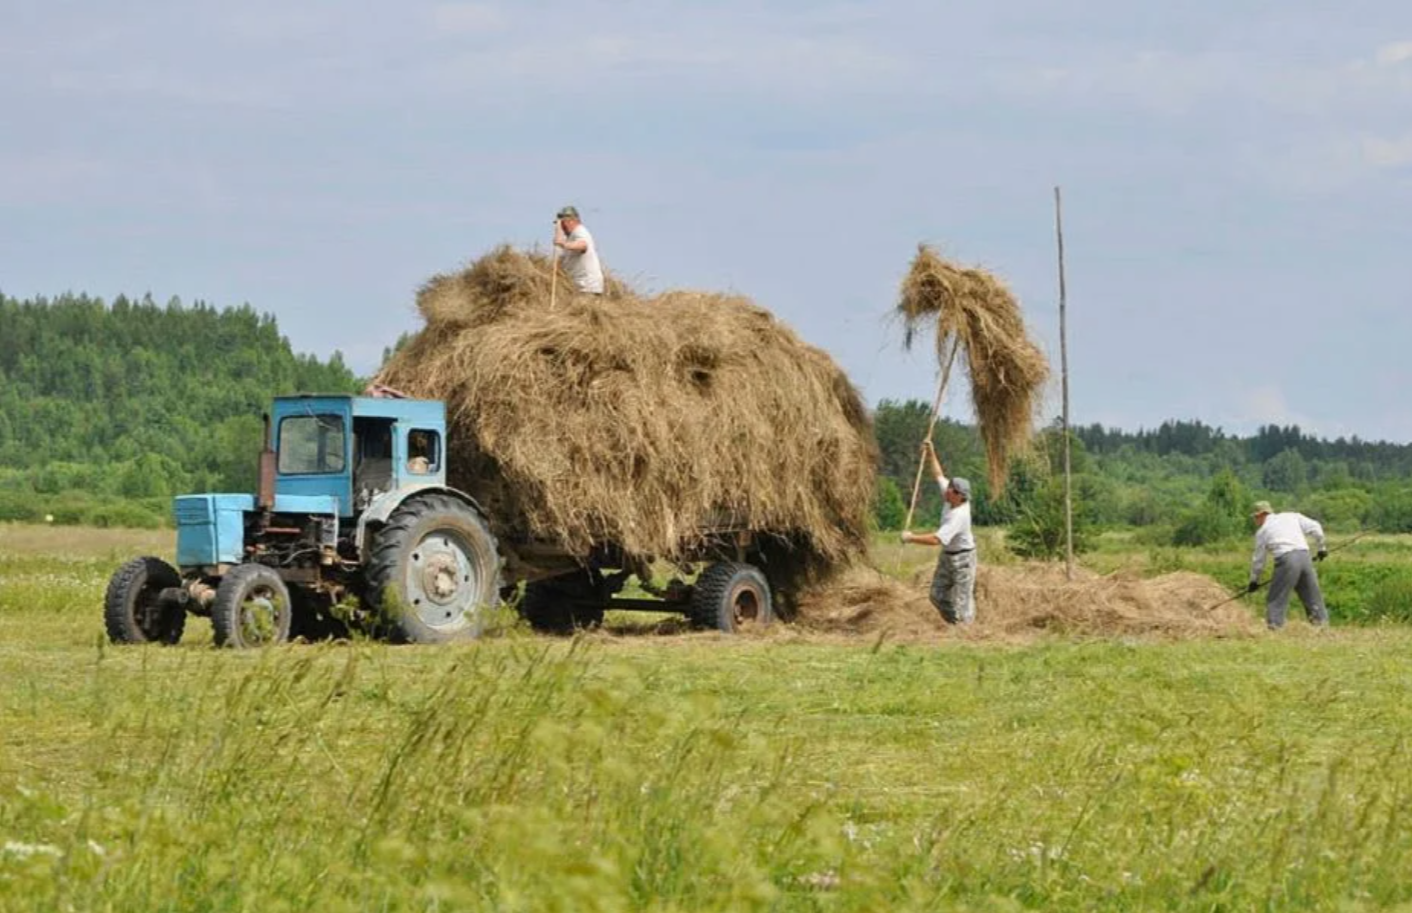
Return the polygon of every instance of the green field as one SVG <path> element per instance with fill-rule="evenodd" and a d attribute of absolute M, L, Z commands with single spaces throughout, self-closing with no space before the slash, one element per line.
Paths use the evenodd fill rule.
<path fill-rule="evenodd" d="M 1343 623 L 1321 636 L 1296 623 L 1280 635 L 1178 643 L 1044 639 L 1030 645 L 826 643 L 786 632 L 754 638 L 597 634 L 574 641 L 509 634 L 465 646 L 295 645 L 246 654 L 211 650 L 207 624 L 194 620 L 181 647 L 114 648 L 103 641 L 100 602 L 108 573 L 131 553 L 169 551 L 169 534 L 0 527 L 0 910 L 1117 910 L 1382 909 L 1412 903 L 1411 628 Z M 1175 561 L 1112 541 L 1088 560 L 1095 565 Z M 1342 566 L 1395 567 L 1404 544 L 1390 541 Z"/>

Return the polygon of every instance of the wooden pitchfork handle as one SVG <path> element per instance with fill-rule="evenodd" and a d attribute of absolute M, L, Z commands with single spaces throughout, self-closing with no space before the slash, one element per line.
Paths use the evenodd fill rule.
<path fill-rule="evenodd" d="M 557 269 L 558 249 L 551 238 L 551 293 L 550 310 L 554 310 L 557 290 Z"/>
<path fill-rule="evenodd" d="M 924 440 L 930 443 L 953 364 L 960 346 L 959 334 L 953 343 L 944 365 L 931 413 L 927 430 Z M 904 528 L 910 530 L 918 498 L 922 476 L 926 462 L 924 457 L 920 457 Z"/>

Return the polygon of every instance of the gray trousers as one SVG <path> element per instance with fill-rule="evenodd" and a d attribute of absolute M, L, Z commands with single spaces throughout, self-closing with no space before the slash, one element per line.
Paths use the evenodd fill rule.
<path fill-rule="evenodd" d="M 1267 624 L 1270 629 L 1281 629 L 1286 622 L 1287 610 L 1291 591 L 1297 593 L 1306 611 L 1310 623 L 1319 626 L 1328 625 L 1328 617 L 1315 570 L 1308 550 L 1297 550 L 1275 558 L 1273 571 L 1266 599 Z"/>
<path fill-rule="evenodd" d="M 929 593 L 930 600 L 948 624 L 969 624 L 975 620 L 975 604 L 974 595 L 977 561 L 977 551 L 973 550 L 953 554 L 942 551 L 938 558 Z"/>

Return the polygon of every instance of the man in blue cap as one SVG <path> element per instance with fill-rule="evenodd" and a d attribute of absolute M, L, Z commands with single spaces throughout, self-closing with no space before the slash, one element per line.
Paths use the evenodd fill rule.
<path fill-rule="evenodd" d="M 970 484 L 967 479 L 959 477 L 948 479 L 929 439 L 922 444 L 923 458 L 929 462 L 932 474 L 942 490 L 944 504 L 940 526 L 936 533 L 914 534 L 909 530 L 902 532 L 902 542 L 908 543 L 941 547 L 930 590 L 930 600 L 948 624 L 971 624 L 975 616 L 974 594 L 977 563 L 976 543 L 971 530 Z"/>

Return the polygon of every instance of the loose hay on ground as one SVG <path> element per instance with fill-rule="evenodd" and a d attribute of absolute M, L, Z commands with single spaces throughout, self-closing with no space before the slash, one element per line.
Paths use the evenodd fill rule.
<path fill-rule="evenodd" d="M 1020 638 L 1045 632 L 1081 636 L 1154 636 L 1174 639 L 1251 634 L 1260 628 L 1245 607 L 1235 602 L 1209 611 L 1230 595 L 1208 577 L 1183 571 L 1148 579 L 1122 572 L 1104 576 L 1080 569 L 1072 582 L 1065 579 L 1063 567 L 1027 563 L 1016 567 L 980 567 L 977 584 L 977 623 L 967 628 L 947 627 L 927 597 L 927 578 L 904 584 L 870 567 L 855 566 L 827 585 L 810 589 L 801 599 L 797 624 L 803 630 L 836 635 L 882 637 L 907 641 L 926 641 L 952 637 L 986 640 Z"/>
<path fill-rule="evenodd" d="M 768 312 L 743 297 L 680 291 L 644 298 L 613 278 L 604 297 L 572 294 L 561 285 L 551 311 L 548 257 L 501 247 L 457 273 L 432 277 L 419 292 L 418 305 L 427 324 L 383 369 L 375 381 L 417 396 L 443 399 L 448 404 L 448 481 L 477 498 L 511 557 L 525 543 L 546 543 L 577 556 L 606 543 L 635 558 L 676 558 L 700 543 L 700 531 L 728 517 L 768 538 L 774 565 L 816 571 L 864 553 L 877 459 L 870 418 L 858 392 L 826 353 L 806 344 Z"/>
<path fill-rule="evenodd" d="M 1040 402 L 1039 395 L 1050 373 L 1044 353 L 1029 339 L 1017 300 L 1001 280 L 984 270 L 957 266 L 941 258 L 930 246 L 921 245 L 902 284 L 896 311 L 903 321 L 908 348 L 927 322 L 934 322 L 938 356 L 945 360 L 952 344 L 960 343 L 969 379 L 979 432 L 986 449 L 991 489 L 996 495 L 1003 491 L 1011 455 L 1022 450 L 1028 442 Z"/>

